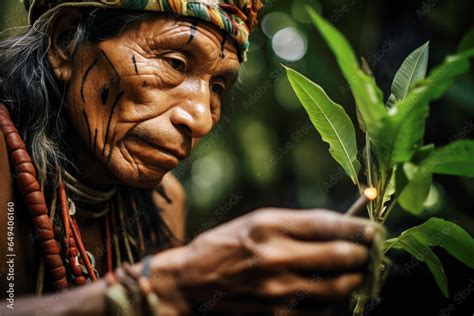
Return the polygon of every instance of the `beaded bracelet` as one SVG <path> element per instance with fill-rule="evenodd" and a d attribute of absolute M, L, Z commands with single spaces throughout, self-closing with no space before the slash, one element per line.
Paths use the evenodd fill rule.
<path fill-rule="evenodd" d="M 146 311 L 145 315 L 159 316 L 159 299 L 157 295 L 153 290 L 153 288 L 149 278 L 151 270 L 151 262 L 152 256 L 148 256 L 144 258 L 143 263 L 141 274 L 137 274 L 136 272 L 132 270 L 130 265 L 126 262 L 123 266 L 123 269 L 138 283 L 140 290 L 145 299 L 142 307 L 144 311 Z"/>
<path fill-rule="evenodd" d="M 151 256 L 146 256 L 143 261 L 142 273 L 136 273 L 128 263 L 124 263 L 122 268 L 117 269 L 115 273 L 110 272 L 105 277 L 107 285 L 107 290 L 105 295 L 106 305 L 106 315 L 122 315 L 139 316 L 146 315 L 159 316 L 159 300 L 157 295 L 153 290 L 151 283 L 149 279 L 150 271 Z"/>
<path fill-rule="evenodd" d="M 133 315 L 134 311 L 133 307 L 128 301 L 127 294 L 125 288 L 119 285 L 115 285 L 109 289 L 107 295 L 108 301 L 107 308 L 108 310 L 107 315 L 119 315 L 124 316 L 129 315 Z"/>

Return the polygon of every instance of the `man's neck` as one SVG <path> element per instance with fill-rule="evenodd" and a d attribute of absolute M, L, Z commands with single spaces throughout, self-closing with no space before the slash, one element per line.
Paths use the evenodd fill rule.
<path fill-rule="evenodd" d="M 109 188 L 115 184 L 117 184 L 117 180 L 114 177 L 92 153 L 88 147 L 84 145 L 80 146 L 70 146 L 66 153 L 67 159 L 73 163 L 74 168 L 70 168 L 69 173 L 88 186 L 98 189 L 104 189 Z M 68 139 L 72 140 L 71 144 L 84 144 L 83 140 L 79 137 L 75 131 L 68 131 Z"/>

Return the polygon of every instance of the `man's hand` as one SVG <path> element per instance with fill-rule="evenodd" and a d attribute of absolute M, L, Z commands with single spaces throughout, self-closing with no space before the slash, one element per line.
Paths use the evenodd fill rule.
<path fill-rule="evenodd" d="M 240 312 L 244 314 L 248 312 L 290 314 L 294 312 L 313 311 L 333 310 L 330 306 L 348 307 L 345 303 L 352 292 L 362 285 L 369 258 L 369 248 L 375 232 L 381 228 L 363 219 L 346 217 L 334 212 L 321 210 L 297 210 L 263 209 L 249 214 L 209 231 L 199 236 L 187 246 L 156 256 L 152 265 L 157 277 L 153 283 L 165 306 L 167 302 L 178 307 L 174 309 L 177 314 L 188 313 L 192 310 L 200 314 L 223 313 L 227 311 Z M 171 296 L 163 292 L 162 284 L 169 284 L 169 275 L 173 275 L 172 287 L 178 292 Z M 165 262 L 174 264 L 173 273 L 164 273 Z M 173 260 L 166 260 L 166 255 L 173 256 Z"/>

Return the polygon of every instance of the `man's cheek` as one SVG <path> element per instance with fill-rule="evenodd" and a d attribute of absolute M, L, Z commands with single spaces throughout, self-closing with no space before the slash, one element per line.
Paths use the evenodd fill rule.
<path fill-rule="evenodd" d="M 104 47 L 99 47 L 93 55 L 84 56 L 81 69 L 77 75 L 76 82 L 72 87 L 73 91 L 74 115 L 75 127 L 81 131 L 82 137 L 92 151 L 100 160 L 109 164 L 114 153 L 118 153 L 117 146 L 124 138 L 129 130 L 139 123 L 161 115 L 166 109 L 162 90 L 152 88 L 156 83 L 156 75 L 141 74 L 140 65 L 134 55 L 128 56 L 123 56 L 114 51 L 110 52 Z"/>
<path fill-rule="evenodd" d="M 120 120 L 124 122 L 133 122 L 138 123 L 147 121 L 155 118 L 165 113 L 170 107 L 170 101 L 169 103 L 165 92 L 157 90 L 145 91 L 135 88 L 132 83 L 126 85 L 126 94 L 125 94 L 120 115 Z"/>
<path fill-rule="evenodd" d="M 96 55 L 89 60 L 89 64 L 85 62 L 85 67 L 79 72 L 77 81 L 78 83 L 74 85 L 75 91 L 71 92 L 76 95 L 73 98 L 76 115 L 81 118 L 80 128 L 84 131 L 82 134 L 91 151 L 102 160 L 109 161 L 113 152 L 113 147 L 111 144 L 115 143 L 115 134 L 113 131 L 118 121 L 117 115 L 121 101 L 124 98 L 125 92 L 122 88 L 121 82 L 121 78 L 116 66 L 105 51 L 99 50 Z"/>
<path fill-rule="evenodd" d="M 127 91 L 130 95 L 134 95 L 138 98 L 146 97 L 148 91 L 159 90 L 163 88 L 161 85 L 161 74 L 155 73 L 155 71 L 149 71 L 149 72 L 138 74 L 129 74 L 123 77 L 125 88 L 129 91 Z"/>
<path fill-rule="evenodd" d="M 98 130 L 97 128 L 92 129 L 90 121 L 89 116 L 83 108 L 82 112 L 82 116 L 84 123 L 84 127 L 86 131 L 85 134 L 83 131 L 83 135 L 87 134 L 88 144 L 90 148 L 94 152 L 95 152 L 94 148 L 96 147 Z M 95 130 L 94 131 L 94 132 L 91 131 Z"/>

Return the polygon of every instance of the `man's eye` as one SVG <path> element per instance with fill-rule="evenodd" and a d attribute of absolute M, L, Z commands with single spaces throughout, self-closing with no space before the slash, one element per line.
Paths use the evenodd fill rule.
<path fill-rule="evenodd" d="M 212 92 L 216 94 L 221 95 L 223 94 L 225 90 L 225 86 L 221 83 L 213 83 L 211 86 L 211 88 Z"/>
<path fill-rule="evenodd" d="M 184 73 L 185 73 L 186 69 L 186 64 L 182 60 L 174 58 L 165 58 L 166 62 L 167 61 L 170 66 L 170 67 L 179 72 Z"/>

